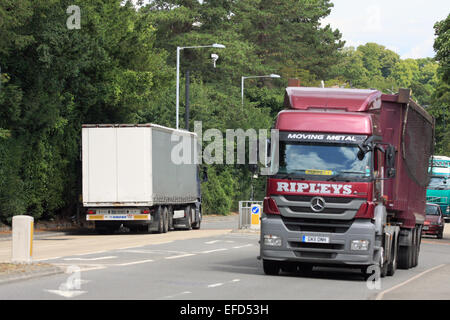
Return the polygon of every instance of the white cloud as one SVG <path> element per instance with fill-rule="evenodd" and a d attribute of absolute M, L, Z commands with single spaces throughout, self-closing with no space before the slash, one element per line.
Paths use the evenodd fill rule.
<path fill-rule="evenodd" d="M 381 32 L 383 28 L 382 27 L 381 19 L 382 19 L 381 13 L 381 9 L 380 7 L 375 5 L 372 5 L 367 7 L 365 11 L 366 13 L 366 19 L 365 24 L 363 30 L 369 32 Z"/>
<path fill-rule="evenodd" d="M 433 57 L 434 25 L 437 21 L 444 20 L 450 11 L 450 2 L 446 0 L 434 0 L 430 1 L 418 0 L 333 0 L 334 6 L 329 16 L 322 20 L 322 25 L 330 24 L 334 28 L 338 28 L 342 34 L 347 46 L 356 46 L 370 42 L 376 42 L 396 52 L 403 57 Z"/>

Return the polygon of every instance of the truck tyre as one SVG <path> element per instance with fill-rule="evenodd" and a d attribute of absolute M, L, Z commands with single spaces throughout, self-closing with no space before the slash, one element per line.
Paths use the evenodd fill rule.
<path fill-rule="evenodd" d="M 265 274 L 268 275 L 278 275 L 280 270 L 280 263 L 276 261 L 268 260 L 264 260 L 263 258 L 263 269 Z"/>
<path fill-rule="evenodd" d="M 407 269 L 411 268 L 411 259 L 413 252 L 413 246 L 401 246 L 399 247 L 398 258 L 398 267 L 401 269 Z"/>
<path fill-rule="evenodd" d="M 442 231 L 441 229 L 437 235 L 437 239 L 443 239 L 443 229 Z"/>
<path fill-rule="evenodd" d="M 198 219 L 194 224 L 192 228 L 196 230 L 200 229 L 202 217 L 201 212 L 201 208 L 199 208 L 199 212 Z"/>
<path fill-rule="evenodd" d="M 167 207 L 164 207 L 163 210 L 163 233 L 167 233 L 169 230 L 169 215 Z"/>
<path fill-rule="evenodd" d="M 390 263 L 388 264 L 387 273 L 388 276 L 393 276 L 395 273 L 397 268 L 398 260 L 398 242 L 397 238 L 394 238 L 394 240 L 392 244 L 391 253 L 392 255 Z"/>
<path fill-rule="evenodd" d="M 386 277 L 386 276 L 388 272 L 388 262 L 387 262 L 390 258 L 391 257 L 387 257 L 385 262 L 380 255 L 380 260 L 378 264 L 380 269 L 380 277 L 382 278 Z M 383 260 L 383 264 L 382 262 Z"/>
<path fill-rule="evenodd" d="M 421 226 L 418 226 L 416 229 L 416 234 L 415 251 L 414 258 L 413 267 L 416 267 L 418 264 L 420 250 L 421 240 L 421 232 L 422 234 Z"/>
<path fill-rule="evenodd" d="M 155 216 L 157 220 L 158 225 L 157 232 L 158 233 L 163 233 L 164 229 L 164 223 L 163 210 L 161 206 L 158 207 L 158 208 Z M 149 226 L 150 228 L 150 225 Z"/>
<path fill-rule="evenodd" d="M 189 205 L 185 207 L 185 222 L 186 230 L 191 230 L 192 228 L 191 210 L 191 205 L 190 207 Z"/>
<path fill-rule="evenodd" d="M 169 207 L 168 212 L 168 217 L 169 215 L 168 222 L 169 220 L 168 228 L 169 226 L 168 230 L 170 231 L 174 230 L 173 221 L 173 208 L 171 207 Z"/>

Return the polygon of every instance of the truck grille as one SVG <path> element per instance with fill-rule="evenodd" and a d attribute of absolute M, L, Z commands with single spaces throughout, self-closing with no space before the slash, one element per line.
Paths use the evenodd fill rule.
<path fill-rule="evenodd" d="M 338 197 L 328 197 L 324 196 L 326 197 L 321 197 L 328 203 L 349 203 L 354 200 L 356 200 L 354 198 Z M 289 195 L 284 195 L 285 199 L 289 201 L 309 202 L 310 202 L 313 197 L 311 196 L 307 196 Z"/>
<path fill-rule="evenodd" d="M 345 245 L 341 244 L 319 243 L 313 243 L 295 242 L 289 242 L 290 247 L 293 248 L 297 248 L 316 249 L 335 250 L 343 250 Z"/>
<path fill-rule="evenodd" d="M 337 233 L 345 233 L 351 226 L 354 220 L 340 220 L 318 219 L 289 218 L 281 216 L 282 220 L 287 229 L 291 231 L 314 232 Z"/>
<path fill-rule="evenodd" d="M 317 212 L 313 211 L 311 207 L 305 207 L 291 206 L 289 207 L 292 211 L 296 212 L 307 213 L 315 213 Z M 319 213 L 324 214 L 324 213 L 331 214 L 341 214 L 345 212 L 346 210 L 347 209 L 329 208 L 325 208 Z"/>

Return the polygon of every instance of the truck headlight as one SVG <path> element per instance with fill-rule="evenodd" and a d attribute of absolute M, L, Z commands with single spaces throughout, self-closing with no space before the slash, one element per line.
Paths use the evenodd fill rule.
<path fill-rule="evenodd" d="M 370 241 L 368 240 L 353 240 L 351 243 L 351 250 L 366 251 L 369 249 Z"/>
<path fill-rule="evenodd" d="M 264 236 L 264 245 L 269 246 L 281 246 L 282 244 L 282 242 L 281 237 L 275 235 L 267 234 L 265 235 Z"/>

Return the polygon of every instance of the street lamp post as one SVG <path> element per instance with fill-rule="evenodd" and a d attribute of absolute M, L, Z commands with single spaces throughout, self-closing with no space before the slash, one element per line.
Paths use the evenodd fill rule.
<path fill-rule="evenodd" d="M 176 129 L 179 129 L 179 90 L 180 64 L 180 51 L 184 49 L 203 48 L 211 47 L 214 48 L 225 48 L 225 46 L 221 44 L 213 43 L 215 44 L 204 46 L 195 46 L 177 47 L 176 76 Z"/>
<path fill-rule="evenodd" d="M 244 80 L 250 78 L 280 78 L 280 75 L 274 74 L 269 74 L 271 75 L 255 76 L 242 76 L 241 79 L 241 92 L 242 108 L 244 104 Z"/>

